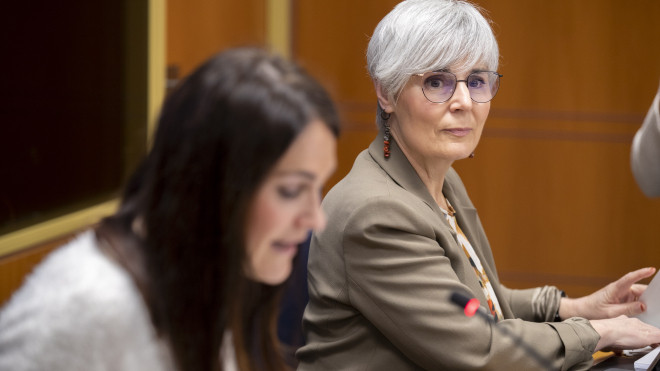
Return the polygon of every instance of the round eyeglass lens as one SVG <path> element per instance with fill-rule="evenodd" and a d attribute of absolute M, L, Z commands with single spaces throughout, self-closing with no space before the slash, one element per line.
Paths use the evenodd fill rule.
<path fill-rule="evenodd" d="M 472 100 L 479 103 L 485 103 L 491 100 L 497 92 L 499 85 L 499 73 L 488 71 L 476 72 L 469 75 L 467 79 L 467 84 L 470 94 Z"/>
<path fill-rule="evenodd" d="M 446 72 L 431 72 L 424 77 L 423 84 L 423 93 L 429 101 L 436 103 L 441 103 L 447 101 L 453 94 L 456 84 L 456 78 L 453 74 Z"/>

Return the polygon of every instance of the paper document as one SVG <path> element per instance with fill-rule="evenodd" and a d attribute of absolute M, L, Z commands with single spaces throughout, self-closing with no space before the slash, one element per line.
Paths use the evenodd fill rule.
<path fill-rule="evenodd" d="M 634 362 L 634 367 L 636 371 L 644 371 L 651 370 L 656 364 L 658 360 L 658 355 L 660 351 L 660 347 L 653 350 L 641 358 Z"/>
<path fill-rule="evenodd" d="M 638 318 L 644 322 L 660 328 L 660 274 L 656 274 L 642 295 L 640 296 L 639 300 L 647 305 L 646 311 L 636 316 Z"/>

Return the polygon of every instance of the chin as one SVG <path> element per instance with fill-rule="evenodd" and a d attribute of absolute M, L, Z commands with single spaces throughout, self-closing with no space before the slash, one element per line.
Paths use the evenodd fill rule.
<path fill-rule="evenodd" d="M 443 157 L 445 158 L 443 159 L 447 159 L 452 162 L 453 162 L 461 160 L 466 159 L 469 157 L 472 152 L 465 153 L 461 151 L 460 153 L 455 153 L 450 156 Z"/>
<path fill-rule="evenodd" d="M 291 273 L 291 266 L 289 266 L 289 269 L 282 269 L 263 276 L 259 277 L 258 281 L 266 285 L 275 286 L 279 285 L 283 283 L 287 280 Z"/>
<path fill-rule="evenodd" d="M 289 275 L 284 276 L 286 277 L 281 278 L 265 280 L 262 280 L 261 283 L 271 286 L 277 286 L 282 284 L 286 281 L 289 276 Z"/>

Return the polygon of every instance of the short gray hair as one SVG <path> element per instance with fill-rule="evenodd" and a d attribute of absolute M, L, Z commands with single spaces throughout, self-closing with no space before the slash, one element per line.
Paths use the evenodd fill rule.
<path fill-rule="evenodd" d="M 394 9 L 382 19 L 375 29 L 367 48 L 367 66 L 372 79 L 380 83 L 384 93 L 390 98 L 396 97 L 413 74 L 454 67 L 469 68 L 482 63 L 490 70 L 497 70 L 499 55 L 498 45 L 488 20 L 483 16 L 479 7 L 466 1 L 456 0 L 406 0 L 396 5 Z"/>

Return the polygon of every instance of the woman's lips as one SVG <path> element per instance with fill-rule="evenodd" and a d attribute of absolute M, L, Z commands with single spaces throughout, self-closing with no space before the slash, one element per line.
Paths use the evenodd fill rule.
<path fill-rule="evenodd" d="M 297 243 L 293 243 L 277 242 L 273 244 L 273 246 L 276 250 L 282 253 L 286 253 L 294 255 L 297 253 L 298 248 L 299 244 Z"/>
<path fill-rule="evenodd" d="M 463 137 L 467 135 L 471 132 L 472 129 L 466 128 L 453 128 L 449 129 L 445 129 L 443 130 L 451 134 L 458 137 Z"/>

